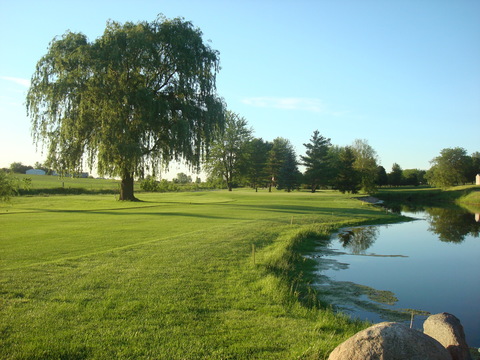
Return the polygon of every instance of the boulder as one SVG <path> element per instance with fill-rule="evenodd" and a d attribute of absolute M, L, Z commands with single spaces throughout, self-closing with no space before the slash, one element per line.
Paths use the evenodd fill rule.
<path fill-rule="evenodd" d="M 338 346 L 329 356 L 328 360 L 437 360 L 452 360 L 448 351 L 436 340 L 416 330 L 407 327 L 401 324 L 392 322 L 384 322 L 372 326 L 364 330 L 359 332 Z"/>
<path fill-rule="evenodd" d="M 453 315 L 448 313 L 440 313 L 428 317 L 423 326 L 424 329 L 424 333 L 435 339 L 443 345 L 450 353 L 453 360 L 471 360 L 471 358 L 468 346 L 466 342 L 463 326 L 461 325 L 460 320 Z"/>

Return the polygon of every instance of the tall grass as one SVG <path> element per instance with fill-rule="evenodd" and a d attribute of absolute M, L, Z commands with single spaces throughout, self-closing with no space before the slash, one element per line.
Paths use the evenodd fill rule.
<path fill-rule="evenodd" d="M 396 217 L 336 193 L 277 193 L 237 191 L 232 193 L 222 192 L 203 193 L 144 194 L 142 203 L 115 202 L 110 195 L 20 197 L 10 204 L 0 206 L 0 270 L 2 274 L 0 281 L 0 359 L 265 359 L 323 359 L 340 342 L 365 326 L 333 312 L 320 304 L 321 294 L 313 294 L 309 288 L 310 265 L 301 254 L 311 250 L 335 228 L 346 223 L 393 221 Z M 255 265 L 252 260 L 252 243 L 256 250 Z"/>

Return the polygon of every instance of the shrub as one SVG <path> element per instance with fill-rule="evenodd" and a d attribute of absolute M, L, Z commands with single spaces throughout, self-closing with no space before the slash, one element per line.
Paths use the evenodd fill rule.
<path fill-rule="evenodd" d="M 9 174 L 3 171 L 0 171 L 0 202 L 5 202 L 9 201 L 11 197 L 16 195 L 18 191 L 18 185 L 16 179 L 14 178 Z"/>
<path fill-rule="evenodd" d="M 154 177 L 150 176 L 147 176 L 141 183 L 140 185 L 141 189 L 147 192 L 154 192 L 158 191 L 159 187 L 159 185 L 158 181 L 156 181 Z"/>

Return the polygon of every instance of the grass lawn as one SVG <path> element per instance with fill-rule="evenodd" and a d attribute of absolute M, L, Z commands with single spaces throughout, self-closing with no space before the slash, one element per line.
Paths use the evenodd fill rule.
<path fill-rule="evenodd" d="M 0 205 L 0 358 L 5 359 L 305 359 L 323 359 L 339 343 L 365 326 L 319 306 L 313 300 L 307 305 L 309 264 L 297 252 L 310 250 L 336 227 L 354 223 L 395 221 L 399 218 L 335 192 L 302 193 L 239 191 L 225 191 L 165 194 L 140 194 L 141 203 L 116 202 L 113 195 L 87 195 L 16 197 L 11 204 Z M 256 251 L 254 265 L 252 251 L 253 243 Z"/>
<path fill-rule="evenodd" d="M 14 174 L 15 177 L 19 179 L 20 189 L 25 187 L 25 179 L 30 179 L 30 189 L 33 190 L 57 189 L 61 188 L 68 189 L 82 189 L 94 191 L 107 190 L 114 191 L 118 191 L 120 180 L 108 179 L 80 178 L 64 177 L 45 175 L 36 175 Z"/>

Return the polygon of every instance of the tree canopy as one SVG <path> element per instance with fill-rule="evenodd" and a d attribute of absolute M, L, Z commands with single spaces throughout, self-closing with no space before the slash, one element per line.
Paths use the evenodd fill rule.
<path fill-rule="evenodd" d="M 248 149 L 249 157 L 246 178 L 249 183 L 251 187 L 258 191 L 258 187 L 269 183 L 268 176 L 267 167 L 266 169 L 267 163 L 268 155 L 273 145 L 271 142 L 265 141 L 261 138 L 253 138 L 248 145 Z"/>
<path fill-rule="evenodd" d="M 391 171 L 388 175 L 388 181 L 389 185 L 395 186 L 399 186 L 403 184 L 403 170 L 400 166 L 399 164 L 395 163 L 392 165 L 392 169 Z"/>
<path fill-rule="evenodd" d="M 224 123 L 224 103 L 216 94 L 216 75 L 219 70 L 219 53 L 202 42 L 202 33 L 189 22 L 179 18 L 170 20 L 160 16 L 154 22 L 125 23 L 109 22 L 102 36 L 90 43 L 82 33 L 67 32 L 60 38 L 55 38 L 50 44 L 47 54 L 38 61 L 27 96 L 27 111 L 32 121 L 32 132 L 35 144 L 47 145 L 47 164 L 59 172 L 77 173 L 86 162 L 91 169 L 95 164 L 100 175 L 120 176 L 122 180 L 121 200 L 134 200 L 133 179 L 137 176 L 142 177 L 146 171 L 156 172 L 172 160 L 185 160 L 192 166 L 198 166 L 203 158 L 216 131 Z"/>
<path fill-rule="evenodd" d="M 361 190 L 366 193 L 373 193 L 376 191 L 377 163 L 377 159 L 378 157 L 375 150 L 368 143 L 368 141 L 361 139 L 356 139 L 352 145 L 351 148 L 355 156 L 355 161 L 353 165 L 354 169 L 359 173 L 361 179 L 360 184 Z"/>
<path fill-rule="evenodd" d="M 269 191 L 271 193 L 272 187 L 276 187 L 278 183 L 278 179 L 280 175 L 280 171 L 282 168 L 286 160 L 290 149 L 294 150 L 289 140 L 281 137 L 278 137 L 273 140 L 271 148 L 267 155 L 266 170 L 267 176 L 269 180 Z"/>
<path fill-rule="evenodd" d="M 431 185 L 439 187 L 447 187 L 464 183 L 468 181 L 468 175 L 472 162 L 472 158 L 468 156 L 466 150 L 460 147 L 456 147 L 454 148 L 446 148 L 441 150 L 440 155 L 431 161 L 432 166 L 426 175 L 427 180 Z M 472 179 L 469 181 L 473 181 L 473 177 Z"/>
<path fill-rule="evenodd" d="M 280 167 L 278 173 L 277 184 L 277 188 L 281 190 L 283 189 L 289 192 L 300 186 L 302 179 L 302 175 L 298 169 L 298 163 L 296 158 L 296 154 L 293 147 L 290 143 L 287 142 L 284 155 L 283 162 Z"/>
<path fill-rule="evenodd" d="M 361 180 L 359 172 L 355 170 L 354 166 L 355 160 L 355 155 L 351 147 L 347 146 L 340 150 L 339 158 L 337 166 L 337 172 L 336 176 L 334 180 L 334 185 L 336 189 L 343 193 L 348 192 L 353 194 L 357 193 L 360 187 L 360 182 Z"/>
<path fill-rule="evenodd" d="M 232 191 L 234 182 L 241 174 L 245 173 L 246 163 L 248 156 L 248 145 L 251 139 L 251 134 L 252 130 L 247 127 L 247 122 L 244 118 L 228 110 L 225 115 L 225 129 L 218 136 L 213 145 L 206 164 L 206 168 L 210 175 L 215 175 L 220 177 L 225 180 L 229 191 Z"/>
<path fill-rule="evenodd" d="M 9 174 L 2 170 L 0 170 L 0 202 L 8 202 L 12 196 L 16 196 L 17 192 L 18 185 L 15 178 L 14 178 Z"/>

